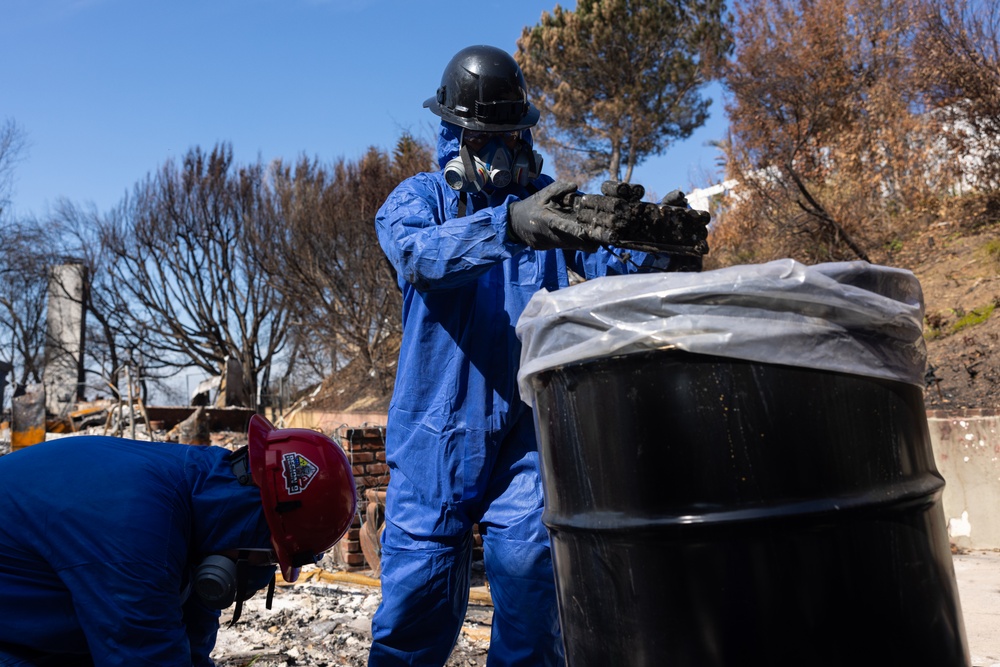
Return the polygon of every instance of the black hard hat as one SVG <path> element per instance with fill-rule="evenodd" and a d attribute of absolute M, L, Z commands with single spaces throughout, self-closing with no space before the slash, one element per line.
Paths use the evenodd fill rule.
<path fill-rule="evenodd" d="M 521 70 L 511 55 L 495 47 L 481 45 L 464 48 L 455 55 L 445 68 L 436 96 L 425 101 L 423 105 L 445 120 L 467 129 L 478 131 L 503 131 L 523 129 L 534 126 L 539 119 L 539 110 L 528 103 L 525 83 Z"/>

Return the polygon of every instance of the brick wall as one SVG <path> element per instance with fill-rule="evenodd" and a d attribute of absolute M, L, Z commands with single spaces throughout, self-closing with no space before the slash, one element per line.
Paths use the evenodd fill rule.
<path fill-rule="evenodd" d="M 348 570 L 373 569 L 372 564 L 367 563 L 361 546 L 360 535 L 362 523 L 365 516 L 367 491 L 386 491 L 389 479 L 389 470 L 385 460 L 385 426 L 365 426 L 359 427 L 339 426 L 333 437 L 341 445 L 351 461 L 358 495 L 358 509 L 353 522 L 346 535 L 332 551 L 333 561 Z M 482 542 L 477 525 L 473 529 L 474 548 L 473 553 L 473 561 L 482 561 Z"/>
<path fill-rule="evenodd" d="M 359 536 L 366 503 L 365 498 L 366 491 L 370 489 L 384 491 L 388 483 L 389 473 L 385 460 L 385 426 L 346 427 L 341 425 L 336 431 L 334 439 L 340 443 L 351 462 L 358 494 L 358 510 L 345 538 L 335 547 L 333 555 L 336 561 L 350 570 L 366 569 L 370 566 L 366 562 L 361 548 Z"/>

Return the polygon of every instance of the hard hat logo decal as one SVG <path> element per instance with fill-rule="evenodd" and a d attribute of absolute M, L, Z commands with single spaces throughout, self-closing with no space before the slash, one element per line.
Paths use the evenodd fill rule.
<path fill-rule="evenodd" d="M 314 478 L 319 469 L 316 465 L 300 454 L 293 452 L 284 455 L 282 459 L 283 476 L 287 492 L 291 495 L 301 493 Z"/>

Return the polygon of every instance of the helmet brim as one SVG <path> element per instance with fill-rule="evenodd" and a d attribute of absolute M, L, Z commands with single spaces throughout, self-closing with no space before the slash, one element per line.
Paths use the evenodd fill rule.
<path fill-rule="evenodd" d="M 248 449 L 252 479 L 260 491 L 262 507 L 274 507 L 277 501 L 272 486 L 265 483 L 267 441 L 270 434 L 277 429 L 265 418 L 255 413 L 251 417 L 248 427 Z M 271 543 L 277 557 L 283 579 L 290 584 L 296 581 L 301 569 L 292 565 L 292 557 L 285 545 L 274 537 L 282 533 L 282 526 L 277 523 L 271 512 L 264 511 L 264 517 L 271 533 Z"/>
<path fill-rule="evenodd" d="M 491 132 L 500 132 L 526 129 L 536 125 L 540 116 L 540 112 L 538 108 L 530 106 L 524 116 L 516 123 L 485 123 L 473 117 L 464 117 L 456 114 L 440 104 L 435 97 L 430 97 L 423 103 L 423 107 L 428 109 L 436 115 L 449 122 L 469 130 Z"/>
<path fill-rule="evenodd" d="M 350 461 L 342 448 L 322 433 L 307 429 L 277 429 L 264 418 L 254 414 L 248 427 L 248 446 L 251 474 L 260 491 L 264 517 L 271 534 L 271 541 L 283 577 L 289 584 L 298 578 L 301 566 L 315 561 L 345 535 L 356 515 L 357 503 L 356 485 Z M 296 481 L 292 490 L 293 478 L 299 480 L 290 466 L 301 465 L 306 474 L 300 487 Z M 303 501 L 310 504 L 311 509 L 303 508 Z M 289 465 L 289 456 L 296 460 Z"/>

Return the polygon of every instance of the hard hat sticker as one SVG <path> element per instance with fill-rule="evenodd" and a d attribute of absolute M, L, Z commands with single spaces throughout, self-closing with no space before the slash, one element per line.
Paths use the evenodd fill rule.
<path fill-rule="evenodd" d="M 283 477 L 287 491 L 290 495 L 301 493 L 309 484 L 319 470 L 317 466 L 300 454 L 293 452 L 285 454 L 282 458 Z"/>

